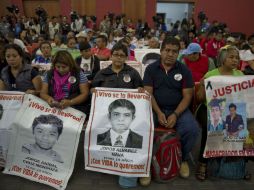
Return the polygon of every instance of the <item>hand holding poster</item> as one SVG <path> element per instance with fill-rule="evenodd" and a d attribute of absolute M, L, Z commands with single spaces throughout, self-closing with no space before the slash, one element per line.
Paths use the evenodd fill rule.
<path fill-rule="evenodd" d="M 204 157 L 234 156 L 254 156 L 254 82 L 254 76 L 230 77 L 232 76 L 218 76 L 216 77 L 210 77 L 205 80 L 207 103 L 207 114 L 208 118 L 207 129 L 208 130 L 206 147 L 205 148 Z"/>
<path fill-rule="evenodd" d="M 91 110 L 88 124 L 85 135 L 85 169 L 112 174 L 135 177 L 148 176 L 150 172 L 150 168 L 153 140 L 153 121 L 151 105 L 150 103 L 151 99 L 150 95 L 146 93 L 138 93 L 137 90 L 132 90 L 101 88 L 96 88 L 96 92 L 93 94 Z"/>
<path fill-rule="evenodd" d="M 25 95 L 25 99 L 23 104 L 17 114 L 13 124 L 12 125 L 13 129 L 7 157 L 6 166 L 4 173 L 20 176 L 31 180 L 49 185 L 57 189 L 65 189 L 65 188 L 73 170 L 80 133 L 86 116 L 81 112 L 77 111 L 72 108 L 68 108 L 63 110 L 52 108 L 44 101 L 32 95 Z"/>
<path fill-rule="evenodd" d="M 0 166 L 4 166 L 5 164 L 6 159 L 7 155 L 9 141 L 11 130 L 11 124 L 17 112 L 21 106 L 23 101 L 24 94 L 23 92 L 5 91 L 1 91 L 0 94 Z"/>

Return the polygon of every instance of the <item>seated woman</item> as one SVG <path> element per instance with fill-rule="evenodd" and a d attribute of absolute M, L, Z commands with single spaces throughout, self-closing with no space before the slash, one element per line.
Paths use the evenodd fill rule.
<path fill-rule="evenodd" d="M 29 64 L 25 63 L 24 58 L 24 53 L 21 47 L 15 44 L 10 44 L 5 47 L 4 53 L 5 57 L 5 58 L 8 64 L 1 72 L 0 85 L 0 90 L 15 91 L 20 91 L 36 95 L 38 95 L 40 91 L 42 82 L 41 78 L 36 70 Z"/>
<path fill-rule="evenodd" d="M 204 79 L 208 78 L 212 76 L 227 75 L 237 76 L 241 76 L 244 74 L 239 70 L 237 70 L 238 65 L 240 60 L 239 55 L 239 53 L 236 47 L 232 46 L 226 46 L 222 48 L 221 48 L 219 52 L 217 63 L 219 67 L 206 73 L 203 79 L 201 79 L 200 84 L 201 84 L 199 90 L 197 94 L 197 98 L 199 102 L 203 102 L 205 103 L 206 96 L 205 94 Z M 207 106 L 204 104 L 202 104 L 197 111 L 197 119 L 200 124 L 202 127 L 202 134 L 200 151 L 199 156 L 199 164 L 196 175 L 196 178 L 200 180 L 205 180 L 207 177 L 207 165 L 208 159 L 203 157 L 203 155 L 206 143 L 207 137 Z M 221 130 L 223 130 L 223 127 L 221 127 Z M 213 106 L 214 107 L 215 103 Z M 213 105 L 208 105 L 211 106 Z"/>
<path fill-rule="evenodd" d="M 85 111 L 84 110 L 85 105 L 81 105 L 88 98 L 89 88 L 88 81 L 86 77 L 76 64 L 72 57 L 70 53 L 64 50 L 62 50 L 57 52 L 52 61 L 52 69 L 47 72 L 44 77 L 42 88 L 40 95 L 42 99 L 46 101 L 52 107 L 57 107 L 63 109 L 70 106 L 81 111 Z"/>
<path fill-rule="evenodd" d="M 92 82 L 92 91 L 94 91 L 94 88 L 97 87 L 120 88 L 131 89 L 136 89 L 142 87 L 143 87 L 142 80 L 139 74 L 136 70 L 125 63 L 127 59 L 128 55 L 128 51 L 126 46 L 118 42 L 118 43 L 114 45 L 111 51 L 111 56 L 112 64 L 110 65 L 106 68 L 99 71 L 95 76 Z M 119 181 L 119 185 L 122 187 L 127 188 L 136 186 L 137 181 L 137 177 L 126 177 L 120 176 Z"/>

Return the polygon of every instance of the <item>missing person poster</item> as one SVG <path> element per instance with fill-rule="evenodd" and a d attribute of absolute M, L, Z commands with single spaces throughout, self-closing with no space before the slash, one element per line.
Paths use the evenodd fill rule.
<path fill-rule="evenodd" d="M 146 55 L 147 54 L 149 53 L 160 54 L 160 49 L 136 49 L 134 50 L 135 52 L 135 57 L 138 62 L 142 63 L 143 60 Z"/>
<path fill-rule="evenodd" d="M 254 156 L 254 85 L 254 76 L 241 76 L 237 77 L 227 76 L 217 76 L 215 77 L 211 77 L 205 80 L 205 85 L 207 101 L 207 141 L 204 154 L 205 157 L 236 156 Z"/>
<path fill-rule="evenodd" d="M 20 176 L 37 182 L 43 183 L 58 189 L 65 189 L 68 181 L 72 173 L 74 165 L 80 134 L 85 118 L 83 113 L 72 108 L 67 108 L 63 110 L 51 107 L 44 101 L 32 95 L 25 95 L 24 102 L 17 114 L 12 125 L 13 130 L 10 141 L 5 170 L 3 173 Z"/>
<path fill-rule="evenodd" d="M 7 155 L 9 141 L 10 137 L 11 129 L 11 124 L 17 112 L 20 108 L 22 104 L 23 100 L 24 94 L 23 92 L 7 91 L 1 91 L 0 94 L 0 166 L 4 167 Z"/>
<path fill-rule="evenodd" d="M 148 176 L 150 172 L 150 166 L 152 153 L 153 137 L 153 118 L 151 104 L 151 96 L 147 93 L 140 93 L 136 90 L 132 90 L 101 88 L 96 88 L 96 92 L 93 94 L 91 110 L 89 119 L 85 134 L 85 169 L 95 171 L 123 176 L 142 177 Z"/>

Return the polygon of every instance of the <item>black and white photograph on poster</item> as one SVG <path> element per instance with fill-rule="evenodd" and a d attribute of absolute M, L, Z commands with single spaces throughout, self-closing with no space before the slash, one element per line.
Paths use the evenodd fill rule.
<path fill-rule="evenodd" d="M 148 66 L 148 65 L 153 63 L 160 59 L 160 57 L 161 57 L 159 53 L 156 53 L 152 52 L 150 53 L 146 53 L 142 58 L 142 64 Z"/>
<path fill-rule="evenodd" d="M 133 148 L 142 148 L 143 136 L 134 132 L 130 129 L 130 126 L 132 122 L 135 118 L 135 114 L 136 110 L 135 105 L 130 101 L 126 99 L 117 99 L 110 103 L 110 104 L 108 108 L 108 118 L 111 125 L 111 128 L 107 131 L 101 134 L 97 134 L 97 145 L 110 146 L 122 147 Z"/>
<path fill-rule="evenodd" d="M 96 88 L 96 92 L 93 94 L 91 112 L 85 134 L 85 168 L 89 170 L 112 174 L 124 176 L 140 177 L 149 175 L 150 169 L 153 139 L 153 122 L 152 111 L 150 102 L 152 97 L 147 93 L 140 93 L 136 90 L 113 89 L 105 88 Z"/>
<path fill-rule="evenodd" d="M 85 118 L 85 114 L 70 107 L 62 110 L 60 109 L 50 107 L 46 102 L 32 95 L 25 95 L 24 102 L 17 114 L 12 126 L 13 130 L 10 141 L 4 173 L 23 177 L 33 181 L 43 183 L 58 189 L 65 189 L 68 181 L 72 173 L 74 165 L 80 134 Z"/>
<path fill-rule="evenodd" d="M 23 100 L 24 94 L 23 92 L 7 91 L 1 91 L 0 94 L 0 167 L 4 167 L 7 155 L 8 147 L 10 138 L 11 128 L 11 124 L 17 112 L 20 108 L 22 104 Z"/>
<path fill-rule="evenodd" d="M 53 150 L 54 145 L 55 145 L 62 133 L 63 129 L 63 121 L 56 116 L 52 114 L 47 114 L 49 115 L 41 115 L 37 117 L 33 120 L 32 126 L 33 136 L 34 134 L 35 143 L 31 144 L 24 144 L 22 147 L 22 152 L 32 155 L 39 156 L 46 156 L 53 160 L 54 161 L 61 163 L 63 163 L 63 159 L 61 157 L 57 152 Z"/>
<path fill-rule="evenodd" d="M 160 54 L 160 50 L 159 48 L 157 49 L 137 49 L 137 48 L 134 50 L 135 54 L 135 58 L 138 62 L 142 63 L 142 61 L 146 54 L 151 53 L 153 53 Z"/>
<path fill-rule="evenodd" d="M 215 76 L 205 79 L 205 84 L 207 108 L 207 139 L 204 153 L 204 157 L 236 156 L 254 156 L 254 150 L 252 147 L 252 132 L 253 134 L 251 118 L 254 118 L 254 75 L 249 75 L 247 76 Z"/>

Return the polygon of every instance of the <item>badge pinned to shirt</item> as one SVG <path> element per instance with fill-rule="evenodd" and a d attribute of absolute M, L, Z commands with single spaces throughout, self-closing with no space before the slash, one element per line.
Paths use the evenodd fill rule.
<path fill-rule="evenodd" d="M 180 73 L 176 74 L 175 73 L 174 78 L 177 82 L 178 81 L 182 80 L 182 74 L 178 74 Z"/>
<path fill-rule="evenodd" d="M 70 76 L 68 80 L 69 83 L 74 84 L 76 82 L 76 78 L 74 76 Z"/>
<path fill-rule="evenodd" d="M 124 74 L 123 79 L 124 82 L 129 83 L 131 80 L 131 78 L 129 74 Z"/>

